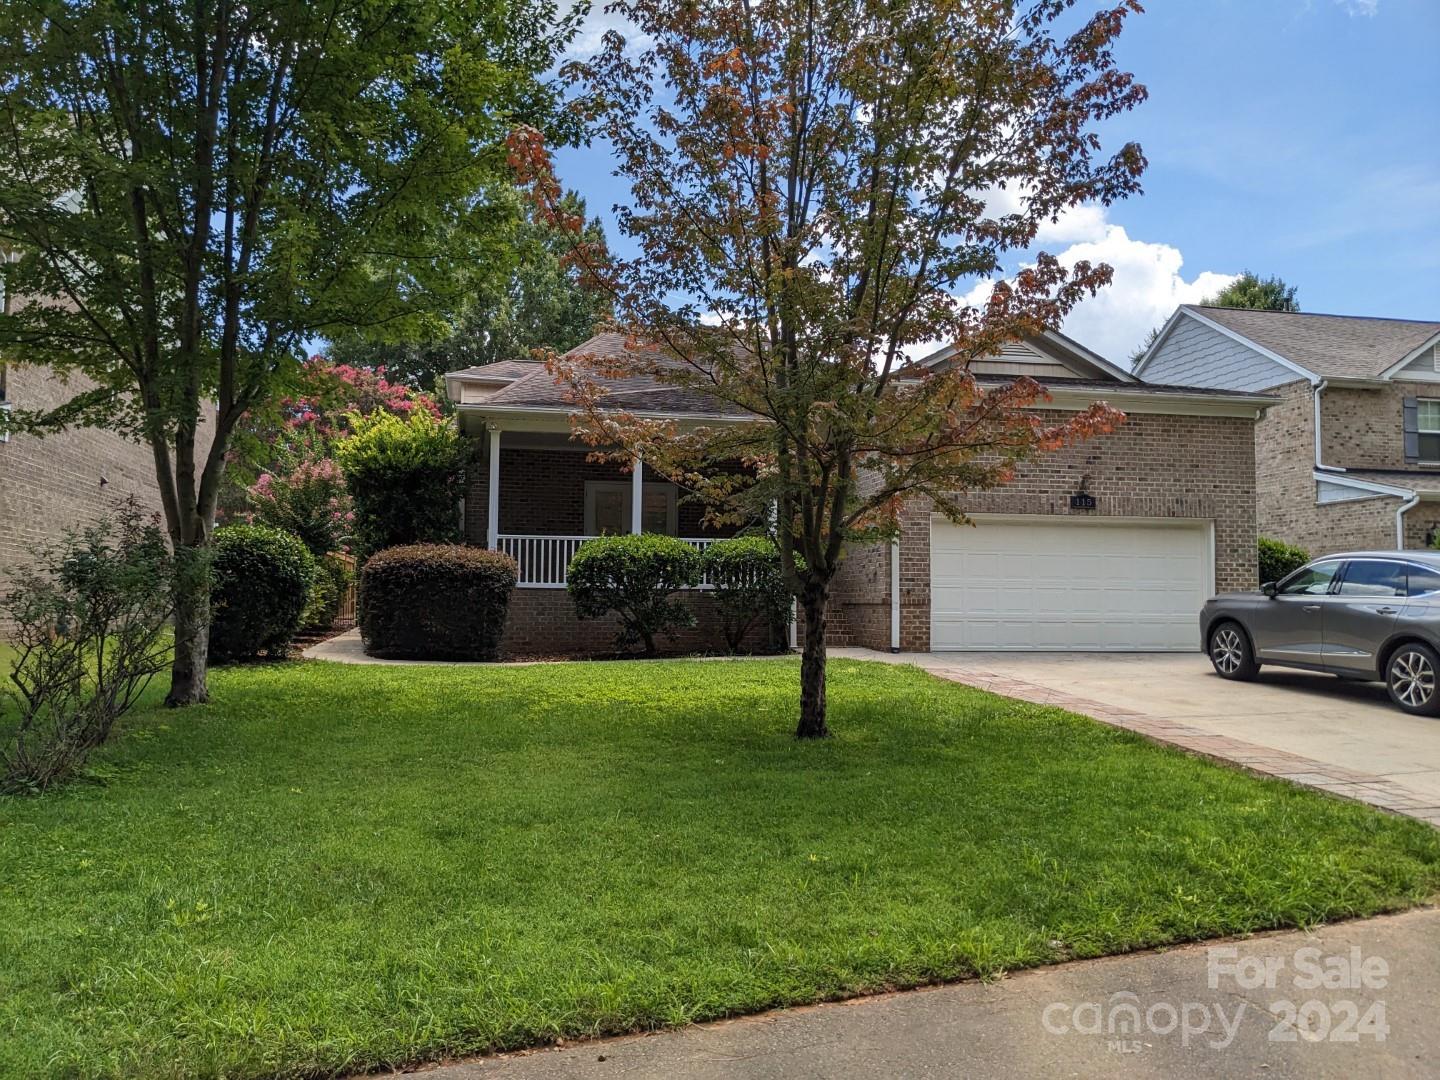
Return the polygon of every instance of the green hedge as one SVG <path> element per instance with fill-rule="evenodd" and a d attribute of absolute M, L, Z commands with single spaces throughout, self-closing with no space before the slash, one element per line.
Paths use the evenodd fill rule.
<path fill-rule="evenodd" d="M 519 571 L 514 560 L 502 553 L 462 545 L 421 544 L 388 548 L 368 558 L 360 574 L 359 620 L 366 653 L 375 657 L 411 659 L 495 660 L 498 654 L 511 594 Z"/>
<path fill-rule="evenodd" d="M 352 434 L 335 445 L 334 455 L 344 474 L 355 514 L 354 531 L 362 555 L 398 545 L 457 542 L 461 536 L 458 505 L 464 494 L 465 441 L 448 420 L 438 420 L 419 410 L 406 421 L 382 412 L 356 421 Z"/>
<path fill-rule="evenodd" d="M 214 535 L 212 563 L 212 620 L 209 633 L 210 659 L 220 663 L 253 659 L 262 652 L 270 656 L 284 656 L 300 625 L 316 575 L 315 560 L 298 536 L 261 525 L 235 525 L 218 528 Z"/>
<path fill-rule="evenodd" d="M 758 622 L 768 628 L 767 643 L 770 650 L 779 651 L 785 648 L 787 632 L 793 609 L 793 595 L 785 583 L 779 552 L 775 544 L 766 537 L 749 536 L 716 541 L 701 553 L 701 565 L 705 580 L 714 587 L 714 595 L 725 643 L 731 654 L 739 651 L 746 636 Z"/>
<path fill-rule="evenodd" d="M 580 619 L 599 618 L 613 612 L 619 616 L 622 628 L 616 645 L 623 649 L 639 643 L 648 657 L 656 654 L 655 638 L 661 634 L 673 637 L 676 630 L 693 624 L 695 618 L 689 608 L 669 595 L 675 591 L 699 586 L 702 575 L 699 552 L 679 539 L 655 534 L 598 537 L 581 544 L 568 566 L 568 589 Z"/>
<path fill-rule="evenodd" d="M 1295 570 L 1309 562 L 1310 558 L 1308 551 L 1269 537 L 1260 537 L 1258 541 L 1258 570 L 1260 583 L 1277 582 Z"/>

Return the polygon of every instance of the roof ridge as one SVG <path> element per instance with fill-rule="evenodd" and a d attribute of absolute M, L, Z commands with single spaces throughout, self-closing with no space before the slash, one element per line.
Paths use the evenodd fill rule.
<path fill-rule="evenodd" d="M 1270 315 L 1312 316 L 1330 318 L 1387 322 L 1410 323 L 1420 325 L 1440 325 L 1440 319 L 1421 319 L 1368 315 L 1344 314 L 1329 312 L 1301 311 L 1285 311 L 1269 309 L 1234 307 L 1225 305 L 1185 304 L 1182 307 L 1205 311 L 1237 311 L 1254 312 Z"/>

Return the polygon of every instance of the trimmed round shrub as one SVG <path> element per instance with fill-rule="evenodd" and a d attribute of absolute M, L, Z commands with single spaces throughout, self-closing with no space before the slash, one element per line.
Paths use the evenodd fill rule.
<path fill-rule="evenodd" d="M 212 618 L 209 635 L 210 658 L 219 663 L 253 659 L 263 652 L 269 656 L 285 656 L 300 625 L 316 575 L 315 559 L 299 538 L 281 530 L 259 525 L 231 525 L 215 530 L 212 561 Z"/>
<path fill-rule="evenodd" d="M 731 653 L 738 652 L 746 636 L 757 623 L 768 627 L 767 646 L 775 652 L 783 648 L 793 609 L 793 596 L 785 581 L 779 551 L 773 541 L 761 536 L 744 536 L 714 542 L 701 553 L 701 565 L 705 581 L 712 585 L 725 643 Z"/>
<path fill-rule="evenodd" d="M 1272 538 L 1260 537 L 1258 541 L 1258 567 L 1260 583 L 1277 582 L 1310 561 L 1309 553 L 1303 549 Z"/>
<path fill-rule="evenodd" d="M 383 549 L 365 562 L 360 579 L 359 620 L 366 653 L 375 657 L 404 659 L 495 660 L 498 654 L 510 598 L 517 580 L 518 564 L 507 555 L 477 547 L 443 544 L 419 544 Z"/>
<path fill-rule="evenodd" d="M 674 537 L 655 534 L 603 536 L 582 543 L 569 563 L 567 588 L 580 619 L 598 618 L 614 612 L 622 621 L 617 646 L 623 649 L 640 643 L 646 656 L 655 656 L 657 634 L 672 637 L 678 628 L 694 625 L 694 615 L 687 606 L 670 596 L 674 591 L 698 587 L 702 577 L 699 554 L 693 547 Z"/>

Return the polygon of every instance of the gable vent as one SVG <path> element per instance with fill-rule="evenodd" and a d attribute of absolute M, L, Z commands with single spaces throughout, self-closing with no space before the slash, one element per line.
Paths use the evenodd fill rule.
<path fill-rule="evenodd" d="M 1432 359 L 1432 367 L 1436 372 L 1440 372 L 1440 343 L 1436 343 L 1431 349 Z"/>

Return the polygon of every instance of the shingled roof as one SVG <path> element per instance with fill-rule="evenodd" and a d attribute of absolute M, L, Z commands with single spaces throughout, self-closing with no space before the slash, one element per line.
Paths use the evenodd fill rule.
<path fill-rule="evenodd" d="M 618 378 L 595 378 L 596 382 L 609 391 L 604 401 L 607 406 L 643 414 L 664 414 L 732 419 L 755 419 L 753 415 L 719 401 L 701 389 L 670 385 L 647 374 Z M 572 406 L 567 385 L 558 384 L 543 364 L 519 364 L 528 370 L 482 401 L 465 407 L 485 411 L 566 410 Z M 1263 395 L 1243 394 L 1234 391 L 1147 383 L 1139 380 L 1044 378 L 1044 384 L 1056 391 L 1095 391 L 1097 397 L 1152 395 L 1157 398 L 1171 397 L 1229 399 L 1264 405 L 1273 400 Z M 579 356 L 624 356 L 633 349 L 625 333 L 600 333 L 562 355 L 570 359 Z M 483 379 L 495 365 L 449 373 L 446 378 Z M 1012 376 L 982 376 L 979 382 L 998 384 L 1009 382 Z M 647 357 L 664 357 L 660 348 L 644 348 Z"/>
<path fill-rule="evenodd" d="M 1320 377 L 1376 378 L 1440 333 L 1440 322 L 1183 305 L 1184 309 L 1223 327 Z"/>
<path fill-rule="evenodd" d="M 604 399 L 608 407 L 642 413 L 676 414 L 753 419 L 753 417 L 721 402 L 701 391 L 664 383 L 647 374 L 621 378 L 594 377 L 593 381 L 610 392 Z M 569 408 L 568 387 L 557 383 L 543 365 L 531 364 L 530 371 L 484 401 L 485 407 L 510 409 L 541 408 Z M 582 356 L 626 356 L 635 351 L 624 333 L 602 332 L 563 354 L 563 358 Z M 646 348 L 644 354 L 658 358 L 663 355 L 658 348 Z M 465 372 L 451 374 L 466 376 Z"/>
<path fill-rule="evenodd" d="M 454 377 L 493 382 L 513 381 L 542 370 L 544 365 L 537 361 L 523 361 L 507 360 L 484 365 L 474 366 L 446 373 L 448 377 Z"/>

